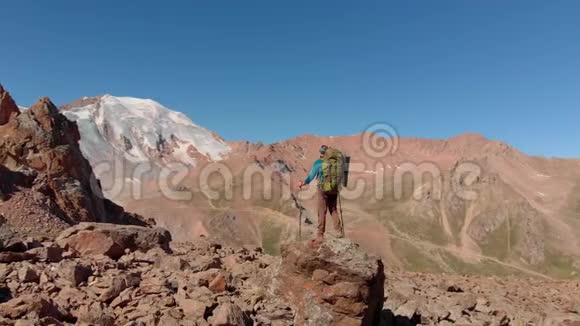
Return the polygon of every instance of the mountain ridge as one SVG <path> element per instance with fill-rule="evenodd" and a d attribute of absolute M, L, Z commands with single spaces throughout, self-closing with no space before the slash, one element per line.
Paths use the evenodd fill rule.
<path fill-rule="evenodd" d="M 403 136 L 395 135 L 396 138 L 406 140 L 431 141 L 435 142 L 439 141 L 460 142 L 470 141 L 479 143 L 483 141 L 493 142 L 516 150 L 527 156 L 534 157 L 551 159 L 574 160 L 580 161 L 580 157 L 564 157 L 541 154 L 531 154 L 522 151 L 514 145 L 502 140 L 489 138 L 486 134 L 482 133 L 465 130 L 445 137 L 429 137 L 409 135 Z M 215 134 L 215 137 L 224 142 L 233 144 L 249 142 L 255 145 L 261 144 L 268 145 L 272 145 L 306 137 L 317 137 L 323 139 L 330 139 L 335 138 L 359 136 L 367 132 L 366 130 L 352 134 L 318 135 L 318 134 L 307 132 L 288 138 L 270 142 L 257 141 L 250 141 L 242 139 L 224 139 L 219 135 L 219 131 L 215 130 L 210 130 L 211 133 Z M 57 106 L 62 110 L 68 110 L 95 103 L 102 97 L 127 98 L 131 98 L 146 101 L 150 101 L 160 104 L 152 98 L 142 98 L 127 96 L 118 96 L 106 93 L 101 95 L 80 97 L 79 99 Z M 189 119 L 192 120 L 186 113 L 168 108 L 169 110 L 185 116 Z"/>

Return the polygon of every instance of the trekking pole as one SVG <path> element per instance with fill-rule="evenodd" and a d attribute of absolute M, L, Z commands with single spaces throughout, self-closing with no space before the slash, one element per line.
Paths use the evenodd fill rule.
<path fill-rule="evenodd" d="M 340 191 L 338 194 L 339 213 L 341 228 L 342 237 L 345 237 L 344 224 L 343 213 L 340 196 Z"/>
<path fill-rule="evenodd" d="M 296 206 L 299 210 L 299 220 L 298 237 L 298 241 L 301 241 L 301 229 L 302 219 L 303 207 L 299 201 L 298 196 L 293 194 L 294 202 Z"/>
<path fill-rule="evenodd" d="M 299 223 L 298 236 L 298 240 L 301 241 L 301 233 L 302 211 L 302 207 L 299 207 Z"/>

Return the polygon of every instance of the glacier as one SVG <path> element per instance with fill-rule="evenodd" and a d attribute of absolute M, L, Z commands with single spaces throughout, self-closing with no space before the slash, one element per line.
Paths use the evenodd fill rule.
<path fill-rule="evenodd" d="M 77 122 L 81 136 L 81 150 L 94 165 L 100 161 L 106 161 L 120 155 L 129 161 L 134 163 L 147 162 L 167 163 L 178 162 L 194 166 L 201 155 L 209 160 L 216 161 L 223 159 L 231 149 L 224 141 L 210 131 L 196 124 L 183 113 L 173 111 L 153 100 L 128 97 L 118 97 L 110 95 L 106 95 L 99 97 L 91 98 L 83 97 L 78 105 L 70 104 L 61 109 L 63 113 L 68 119 Z"/>

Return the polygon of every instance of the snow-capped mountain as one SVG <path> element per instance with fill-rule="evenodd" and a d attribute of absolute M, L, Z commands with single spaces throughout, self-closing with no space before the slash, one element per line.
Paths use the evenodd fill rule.
<path fill-rule="evenodd" d="M 127 97 L 117 97 L 109 95 L 98 97 L 86 97 L 61 107 L 62 112 L 70 119 L 77 122 L 81 136 L 81 149 L 83 153 L 93 164 L 103 161 L 109 161 L 113 158 L 123 157 L 128 161 L 136 163 L 149 161 L 159 163 L 181 162 L 190 165 L 196 165 L 198 159 L 219 160 L 231 150 L 224 141 L 210 131 L 196 124 L 182 113 L 173 111 L 152 100 Z"/>

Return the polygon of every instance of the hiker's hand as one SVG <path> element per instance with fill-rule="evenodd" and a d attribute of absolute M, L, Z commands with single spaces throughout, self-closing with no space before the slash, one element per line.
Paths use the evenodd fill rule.
<path fill-rule="evenodd" d="M 305 183 L 302 181 L 300 181 L 298 186 L 300 190 L 301 189 L 305 186 Z"/>

